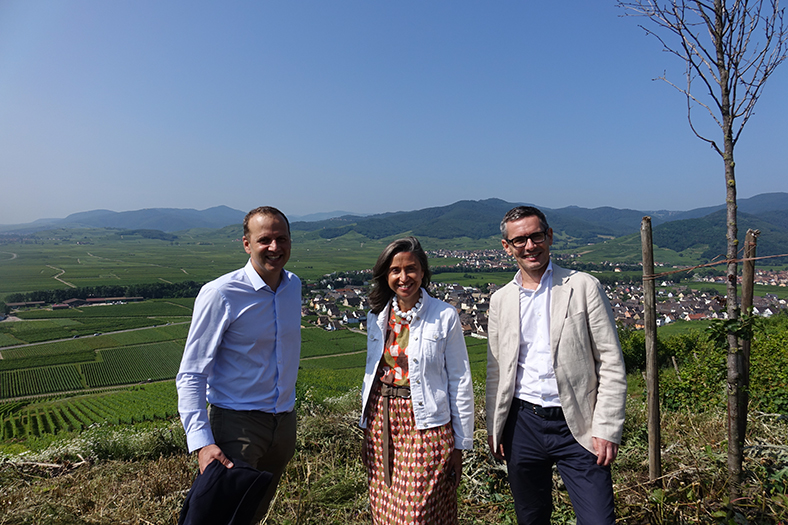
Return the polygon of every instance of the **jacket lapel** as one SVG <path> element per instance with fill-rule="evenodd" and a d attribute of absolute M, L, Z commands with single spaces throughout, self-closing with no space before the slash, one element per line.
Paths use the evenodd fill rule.
<path fill-rule="evenodd" d="M 550 299 L 551 303 L 550 314 L 550 333 L 551 351 L 554 358 L 559 344 L 564 322 L 567 316 L 572 289 L 570 285 L 567 283 L 568 273 L 565 269 L 553 265 L 553 279 Z"/>
<path fill-rule="evenodd" d="M 501 342 L 503 350 L 501 357 L 506 356 L 505 369 L 509 375 L 516 374 L 516 367 L 518 359 L 520 347 L 520 339 L 521 335 L 520 330 L 520 294 L 518 285 L 512 285 L 508 291 L 502 306 L 500 326 L 508 328 L 501 334 L 506 336 Z"/>

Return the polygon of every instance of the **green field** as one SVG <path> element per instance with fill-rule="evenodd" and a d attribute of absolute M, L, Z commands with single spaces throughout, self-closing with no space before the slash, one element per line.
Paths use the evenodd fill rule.
<path fill-rule="evenodd" d="M 577 261 L 600 263 L 607 261 L 614 261 L 618 263 L 632 263 L 636 264 L 642 261 L 642 252 L 640 234 L 634 234 L 627 236 L 613 239 L 579 248 L 575 247 L 570 249 L 556 250 L 556 253 L 574 253 L 581 254 Z M 700 255 L 707 247 L 697 247 L 681 252 L 677 252 L 654 245 L 654 263 L 662 263 L 669 266 L 691 266 L 700 263 Z"/>
<path fill-rule="evenodd" d="M 248 259 L 241 242 L 241 225 L 236 228 L 179 232 L 177 240 L 169 241 L 143 238 L 138 235 L 120 235 L 111 229 L 53 230 L 30 235 L 24 242 L 7 242 L 0 245 L 0 300 L 11 293 L 105 285 L 135 285 L 156 282 L 208 281 L 244 265 Z M 293 231 L 292 253 L 288 268 L 305 280 L 314 280 L 332 272 L 371 269 L 381 251 L 393 238 L 371 240 L 353 232 L 334 239 L 322 239 L 317 232 Z M 421 241 L 426 250 L 448 249 L 467 250 L 500 248 L 500 241 L 495 238 L 475 240 L 469 238 L 437 239 L 422 237 Z"/>
<path fill-rule="evenodd" d="M 473 273 L 457 272 L 443 272 L 432 275 L 432 281 L 438 283 L 457 284 L 461 286 L 468 286 L 481 287 L 486 284 L 491 283 L 502 286 L 509 282 L 513 279 L 516 270 L 512 268 L 511 272 L 477 272 Z"/>
<path fill-rule="evenodd" d="M 194 299 L 166 299 L 121 305 L 93 306 L 62 310 L 30 310 L 14 314 L 26 322 L 8 322 L 0 323 L 0 354 L 7 358 L 14 356 L 5 347 L 62 339 L 75 339 L 111 331 L 130 330 L 169 324 L 188 323 L 191 317 L 192 307 Z M 134 343 L 134 337 L 142 337 L 137 342 L 149 342 L 146 336 L 130 332 L 119 341 L 115 338 L 101 337 L 99 341 L 86 342 L 82 339 L 73 342 L 72 347 L 82 349 L 95 349 Z M 0 359 L 0 370 L 8 368 Z M 181 329 L 178 333 L 182 333 L 181 337 L 185 337 L 185 329 Z M 69 347 L 63 344 L 64 349 Z"/>
<path fill-rule="evenodd" d="M 760 285 L 755 284 L 754 287 L 754 295 L 762 297 L 769 293 L 775 295 L 780 299 L 788 299 L 788 287 Z M 696 290 L 712 289 L 722 296 L 726 295 L 726 285 L 722 283 L 691 282 L 685 284 L 690 288 Z M 741 294 L 741 287 L 739 287 L 738 293 Z"/>

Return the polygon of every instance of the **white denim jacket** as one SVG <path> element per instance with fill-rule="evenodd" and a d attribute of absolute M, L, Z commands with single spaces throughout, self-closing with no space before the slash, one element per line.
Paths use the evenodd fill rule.
<path fill-rule="evenodd" d="M 473 446 L 474 414 L 474 396 L 468 355 L 458 314 L 453 306 L 430 296 L 422 289 L 424 302 L 411 325 L 409 342 L 407 350 L 411 395 L 416 426 L 420 430 L 437 427 L 451 421 L 453 430 L 456 449 L 470 450 Z M 366 428 L 366 408 L 384 348 L 388 325 L 390 304 L 378 315 L 370 312 L 367 317 L 368 325 L 367 361 L 362 393 L 362 414 L 360 426 Z"/>

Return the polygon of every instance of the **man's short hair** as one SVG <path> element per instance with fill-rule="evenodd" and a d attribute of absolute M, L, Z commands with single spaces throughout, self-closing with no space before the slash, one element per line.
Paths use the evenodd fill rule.
<path fill-rule="evenodd" d="M 508 237 L 507 232 L 507 223 L 519 220 L 520 219 L 533 216 L 538 216 L 542 230 L 546 232 L 550 229 L 544 213 L 537 208 L 532 206 L 518 206 L 508 211 L 503 218 L 500 224 L 500 230 L 503 238 L 506 239 Z"/>
<path fill-rule="evenodd" d="M 249 223 L 252 218 L 257 215 L 276 216 L 281 216 L 287 224 L 288 229 L 288 233 L 290 233 L 290 224 L 285 214 L 276 208 L 271 206 L 261 206 L 249 211 L 246 215 L 243 221 L 243 231 L 245 237 L 249 235 Z"/>

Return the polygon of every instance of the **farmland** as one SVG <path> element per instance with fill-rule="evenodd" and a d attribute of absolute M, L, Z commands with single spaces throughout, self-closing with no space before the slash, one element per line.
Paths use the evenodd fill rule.
<path fill-rule="evenodd" d="M 244 265 L 248 257 L 243 250 L 240 228 L 213 231 L 181 234 L 177 242 L 141 238 L 137 236 L 120 236 L 107 230 L 62 230 L 37 234 L 33 242 L 0 245 L 0 300 L 9 293 L 54 289 L 106 285 L 135 285 L 156 282 L 207 281 Z M 385 242 L 368 240 L 348 235 L 341 239 L 327 240 L 321 239 L 314 233 L 294 232 L 292 256 L 288 267 L 304 279 L 314 279 L 340 268 L 347 270 L 371 268 Z"/>
<path fill-rule="evenodd" d="M 0 439 L 31 437 L 62 432 L 78 431 L 96 422 L 126 423 L 173 416 L 176 412 L 173 379 L 177 371 L 187 333 L 193 299 L 182 299 L 119 305 L 92 306 L 59 311 L 33 310 L 18 313 L 19 321 L 0 323 L 0 399 L 7 401 L 0 406 Z M 150 382 L 167 380 L 157 384 Z M 126 385 L 138 385 L 130 389 Z"/>

